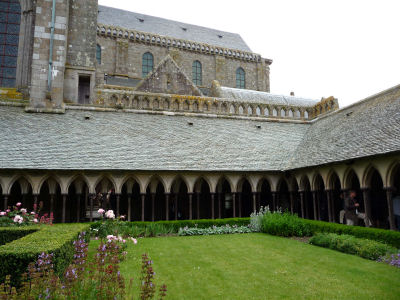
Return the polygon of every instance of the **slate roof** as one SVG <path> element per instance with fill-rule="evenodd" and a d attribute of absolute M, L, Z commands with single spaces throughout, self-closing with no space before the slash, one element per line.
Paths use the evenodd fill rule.
<path fill-rule="evenodd" d="M 388 90 L 372 96 L 364 100 L 316 120 L 307 131 L 302 142 L 296 151 L 291 162 L 287 167 L 289 169 L 299 168 L 349 160 L 364 157 L 400 151 L 400 84 Z"/>
<path fill-rule="evenodd" d="M 218 96 L 222 98 L 233 99 L 240 102 L 257 103 L 271 104 L 287 106 L 286 105 L 294 106 L 309 107 L 313 107 L 320 100 L 309 99 L 293 96 L 288 96 L 273 94 L 266 92 L 252 90 L 224 87 L 218 87 Z"/>
<path fill-rule="evenodd" d="M 0 106 L 0 124 L 1 132 L 0 155 L 0 169 L 106 170 L 197 171 L 280 171 L 320 165 L 376 155 L 400 152 L 400 85 L 347 107 L 324 116 L 310 123 L 259 122 L 252 120 L 209 117 L 182 116 L 163 114 L 131 113 L 119 111 L 113 112 L 103 112 L 67 109 L 65 114 L 33 114 L 25 113 L 22 107 Z"/>
<path fill-rule="evenodd" d="M 30 169 L 119 170 L 151 170 L 244 171 L 267 171 L 284 169 L 298 146 L 306 130 L 310 125 L 304 124 L 269 122 L 257 122 L 249 120 L 143 114 L 122 112 L 103 112 L 72 110 L 67 109 L 64 115 L 38 113 L 30 114 L 24 112 L 23 108 L 0 106 L 0 126 L 1 130 L 0 157 L 0 169 Z M 193 122 L 191 127 L 187 121 Z M 255 124 L 261 125 L 260 130 Z M 85 116 L 91 116 L 87 121 Z"/>
<path fill-rule="evenodd" d="M 133 30 L 156 34 L 173 38 L 188 40 L 201 43 L 205 43 L 210 45 L 243 51 L 252 52 L 248 46 L 244 41 L 239 34 L 226 32 L 218 30 L 179 22 L 152 16 L 99 5 L 98 10 L 98 23 L 106 25 L 111 25 Z"/>

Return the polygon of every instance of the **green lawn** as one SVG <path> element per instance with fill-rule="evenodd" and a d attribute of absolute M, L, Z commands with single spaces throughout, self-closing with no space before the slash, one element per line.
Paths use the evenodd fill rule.
<path fill-rule="evenodd" d="M 166 283 L 168 290 L 167 299 L 279 299 L 283 298 L 302 299 L 400 299 L 400 270 L 394 267 L 327 249 L 306 244 L 293 240 L 262 234 L 238 234 L 234 235 L 153 238 L 139 239 L 137 245 L 129 244 L 127 259 L 121 264 L 121 271 L 128 280 L 131 276 L 138 282 L 141 254 L 147 252 L 153 260 L 158 283 Z M 99 243 L 91 242 L 91 248 Z"/>

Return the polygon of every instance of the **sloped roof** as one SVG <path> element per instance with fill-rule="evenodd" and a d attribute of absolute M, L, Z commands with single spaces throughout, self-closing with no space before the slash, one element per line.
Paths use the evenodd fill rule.
<path fill-rule="evenodd" d="M 111 25 L 133 30 L 151 33 L 178 39 L 190 40 L 195 42 L 204 43 L 215 46 L 244 51 L 253 52 L 244 41 L 239 34 L 227 32 L 179 22 L 152 16 L 99 5 L 98 10 L 98 23 L 106 25 Z"/>
<path fill-rule="evenodd" d="M 201 171 L 272 171 L 285 169 L 288 162 L 293 155 L 309 125 L 305 124 L 270 122 L 257 122 L 249 120 L 231 119 L 143 114 L 122 112 L 98 112 L 67 109 L 65 114 L 30 114 L 17 107 L 0 106 L 0 127 L 2 131 L 2 139 L 0 145 L 0 169 L 10 169 L 109 170 L 173 170 L 186 171 L 190 170 Z M 84 116 L 91 116 L 88 121 Z M 189 120 L 194 125 L 189 125 Z M 258 123 L 262 128 L 257 128 Z"/>
<path fill-rule="evenodd" d="M 316 120 L 307 131 L 303 140 L 296 151 L 291 162 L 286 168 L 290 169 L 313 166 L 371 156 L 396 152 L 400 151 L 400 85 L 380 93 Z"/>
<path fill-rule="evenodd" d="M 237 101 L 252 103 L 260 103 L 280 105 L 287 106 L 287 105 L 294 106 L 308 107 L 312 107 L 320 101 L 318 100 L 302 98 L 294 96 L 287 96 L 283 95 L 273 94 L 266 92 L 251 90 L 226 87 L 222 86 L 217 88 L 218 90 L 218 97 L 230 99 L 233 99 Z"/>

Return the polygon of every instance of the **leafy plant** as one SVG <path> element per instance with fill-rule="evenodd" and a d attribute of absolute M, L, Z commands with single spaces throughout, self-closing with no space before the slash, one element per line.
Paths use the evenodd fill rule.
<path fill-rule="evenodd" d="M 376 241 L 365 239 L 357 238 L 353 236 L 349 235 L 341 235 L 333 233 L 318 233 L 311 238 L 309 242 L 311 244 L 331 249 L 350 254 L 352 254 L 368 259 L 375 260 L 385 255 L 395 253 L 397 249 L 388 245 Z"/>
<path fill-rule="evenodd" d="M 204 235 L 226 234 L 243 233 L 250 233 L 254 231 L 248 226 L 235 226 L 237 225 L 230 226 L 228 223 L 227 225 L 221 226 L 213 226 L 209 228 L 188 227 L 180 228 L 178 234 L 178 235 L 183 236 Z"/>
<path fill-rule="evenodd" d="M 304 222 L 304 220 L 300 218 L 297 215 L 293 215 L 287 212 L 282 213 L 279 211 L 271 212 L 267 211 L 262 218 L 262 232 L 274 235 L 289 237 L 290 236 L 297 236 L 301 237 L 306 236 L 311 236 L 312 234 L 311 226 Z"/>

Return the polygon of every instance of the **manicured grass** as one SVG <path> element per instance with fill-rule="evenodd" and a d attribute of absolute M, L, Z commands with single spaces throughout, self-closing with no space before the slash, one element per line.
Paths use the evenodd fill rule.
<path fill-rule="evenodd" d="M 121 270 L 128 281 L 131 276 L 137 284 L 140 268 L 141 254 L 147 252 L 153 260 L 158 283 L 166 283 L 168 290 L 167 299 L 279 299 L 283 298 L 300 299 L 400 299 L 400 270 L 394 267 L 342 253 L 302 243 L 294 240 L 262 234 L 237 234 L 233 235 L 176 237 L 146 238 L 138 240 L 137 246 L 129 243 L 127 259 L 121 264 Z M 92 241 L 91 247 L 98 245 L 98 241 Z"/>

